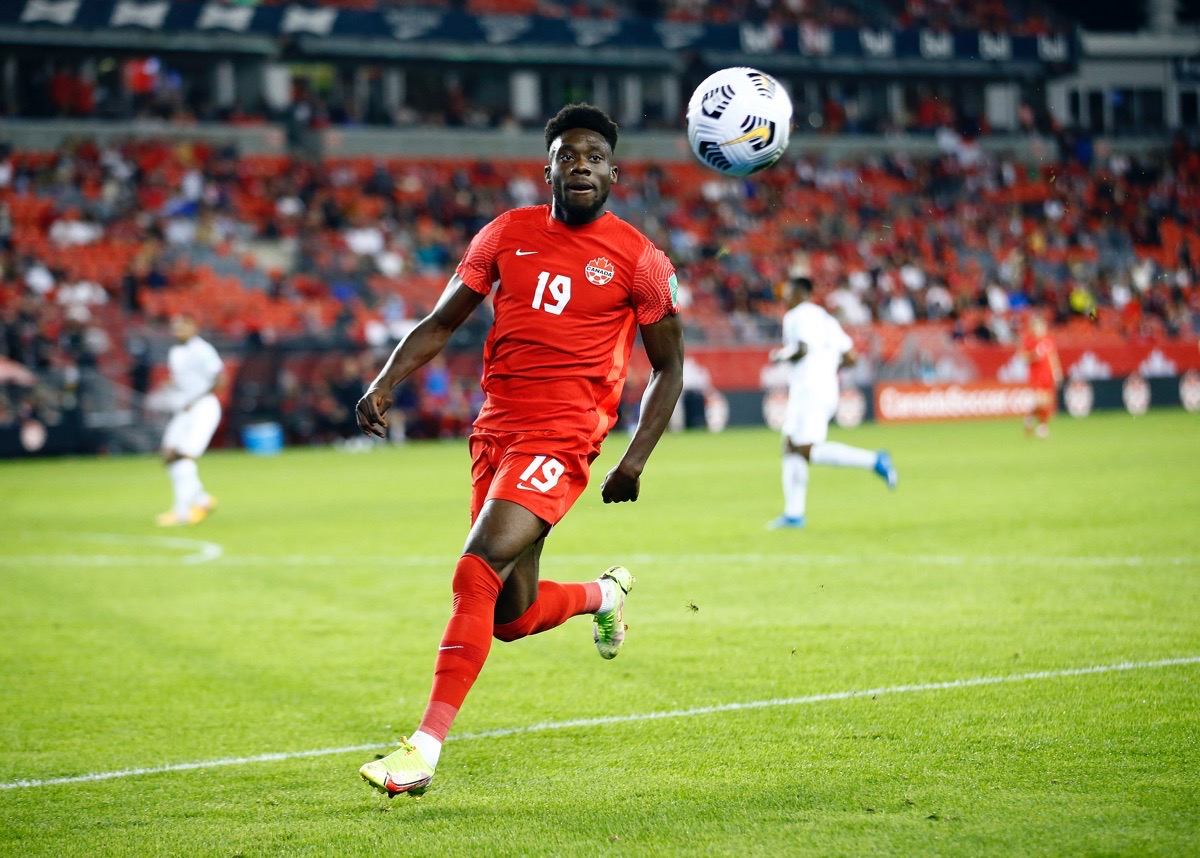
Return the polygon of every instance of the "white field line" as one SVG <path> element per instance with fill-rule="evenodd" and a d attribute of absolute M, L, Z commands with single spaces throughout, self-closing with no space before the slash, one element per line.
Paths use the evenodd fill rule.
<path fill-rule="evenodd" d="M 58 563 L 65 565 L 89 565 L 102 566 L 152 563 L 158 565 L 177 561 L 188 565 L 212 562 L 223 557 L 224 549 L 220 544 L 204 540 L 176 537 L 102 533 L 58 533 L 42 535 L 52 537 L 61 542 L 75 542 L 119 546 L 136 546 L 170 550 L 182 553 L 165 556 L 159 556 L 110 554 L 106 555 L 67 553 L 59 554 L 27 555 L 18 553 L 0 554 L 0 565 L 44 565 Z M 25 533 L 22 538 L 27 541 L 35 537 Z"/>
<path fill-rule="evenodd" d="M 1125 662 L 1087 667 L 955 680 L 934 683 L 912 684 L 793 697 L 730 703 L 665 711 L 546 722 L 450 736 L 447 741 L 467 741 L 575 728 L 686 718 L 719 713 L 804 705 L 866 697 L 960 689 L 1002 684 L 1200 664 L 1200 655 L 1157 660 Z M 46 779 L 23 779 L 0 783 L 0 791 L 93 782 L 146 775 L 307 758 L 377 750 L 388 746 L 380 742 L 333 748 L 269 753 L 259 755 L 163 765 Z"/>

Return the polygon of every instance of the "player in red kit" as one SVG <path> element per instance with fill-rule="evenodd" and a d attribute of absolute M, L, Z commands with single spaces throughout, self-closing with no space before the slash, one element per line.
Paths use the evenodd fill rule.
<path fill-rule="evenodd" d="M 1024 420 L 1025 431 L 1028 435 L 1035 432 L 1038 438 L 1047 438 L 1049 433 L 1049 420 L 1056 410 L 1058 388 L 1062 381 L 1062 371 L 1056 347 L 1048 332 L 1044 319 L 1036 315 L 1031 317 L 1029 330 L 1023 340 L 1019 356 L 1029 364 L 1030 383 L 1035 391 L 1035 408 Z"/>
<path fill-rule="evenodd" d="M 546 536 L 586 488 L 591 464 L 616 420 L 631 351 L 639 331 L 652 369 L 639 423 L 620 461 L 606 476 L 600 489 L 604 502 L 637 501 L 644 465 L 667 425 L 682 387 L 683 339 L 677 308 L 675 271 L 668 259 L 642 234 L 604 209 L 610 188 L 619 173 L 613 161 L 618 126 L 599 108 L 579 104 L 565 106 L 545 127 L 549 161 L 544 177 L 552 192 L 552 204 L 512 210 L 496 218 L 476 235 L 437 306 L 398 346 L 358 404 L 357 418 L 362 431 L 384 437 L 393 388 L 432 358 L 489 293 L 493 295 L 494 321 L 485 346 L 482 385 L 485 401 L 470 438 L 472 466 L 471 528 L 452 580 L 453 610 L 437 653 L 431 696 L 418 730 L 394 752 L 359 769 L 363 779 L 390 795 L 423 793 L 431 780 L 450 726 L 488 656 L 492 637 L 508 642 L 557 627 L 575 615 L 593 614 L 593 638 L 603 658 L 614 658 L 624 641 L 623 607 L 634 578 L 618 565 L 587 584 L 539 581 L 539 561 Z"/>

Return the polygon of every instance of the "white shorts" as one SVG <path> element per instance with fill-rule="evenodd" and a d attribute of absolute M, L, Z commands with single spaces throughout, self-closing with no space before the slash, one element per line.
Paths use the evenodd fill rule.
<path fill-rule="evenodd" d="M 782 434 L 796 446 L 820 443 L 827 440 L 829 424 L 836 412 L 837 399 L 829 400 L 825 397 L 813 398 L 790 395 L 782 427 Z"/>
<path fill-rule="evenodd" d="M 190 458 L 199 458 L 206 450 L 220 422 L 221 416 L 221 407 L 217 397 L 210 393 L 201 398 L 188 409 L 175 414 L 168 423 L 162 441 L 162 448 Z"/>

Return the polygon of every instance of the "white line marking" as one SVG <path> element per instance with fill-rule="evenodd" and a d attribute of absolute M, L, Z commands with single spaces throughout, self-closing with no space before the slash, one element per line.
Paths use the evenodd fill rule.
<path fill-rule="evenodd" d="M 755 701 L 730 703 L 676 710 L 537 723 L 532 725 L 496 729 L 452 736 L 446 741 L 464 741 L 575 728 L 693 717 L 709 714 L 801 705 L 891 694 L 916 693 L 1157 668 L 1200 664 L 1200 655 L 1149 661 L 1123 662 L 1114 664 L 1000 676 L 982 677 L 923 684 L 913 684 Z M 7 790 L 102 781 L 120 778 L 267 762 L 274 762 L 375 750 L 389 746 L 379 743 L 290 752 L 280 752 L 196 762 L 181 763 L 46 779 L 21 779 L 0 784 L 0 790 Z"/>
<path fill-rule="evenodd" d="M 57 563 L 68 565 L 92 565 L 103 566 L 123 564 L 136 565 L 152 564 L 161 565 L 165 562 L 180 562 L 190 565 L 212 562 L 223 557 L 224 550 L 222 546 L 210 541 L 178 537 L 93 533 L 69 533 L 43 534 L 38 536 L 51 536 L 58 540 L 110 545 L 141 546 L 191 552 L 181 556 L 173 555 L 167 558 L 141 555 L 94 555 L 66 554 L 32 555 L 12 554 L 0 555 L 0 565 L 32 564 L 43 565 Z M 36 538 L 33 534 L 22 534 L 24 540 Z"/>

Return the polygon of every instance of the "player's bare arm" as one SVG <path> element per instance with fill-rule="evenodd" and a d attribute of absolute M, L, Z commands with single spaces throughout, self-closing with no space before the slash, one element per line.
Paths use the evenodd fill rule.
<path fill-rule="evenodd" d="M 444 293 L 431 313 L 423 319 L 395 348 L 381 372 L 371 383 L 355 409 L 359 428 L 366 434 L 385 438 L 387 426 L 386 413 L 393 403 L 392 389 L 439 353 L 454 332 L 471 314 L 483 300 L 484 296 L 465 285 L 456 273 L 451 278 Z"/>
<path fill-rule="evenodd" d="M 640 489 L 640 476 L 650 455 L 666 428 L 682 390 L 683 364 L 683 329 L 678 315 L 670 315 L 653 324 L 641 326 L 640 330 L 643 342 L 652 370 L 638 425 L 627 449 L 619 462 L 607 475 L 602 486 L 602 496 L 605 503 L 617 503 L 637 500 Z"/>
<path fill-rule="evenodd" d="M 840 369 L 851 367 L 855 365 L 859 360 L 859 356 L 855 349 L 852 348 L 844 353 L 840 359 L 839 368 Z"/>

